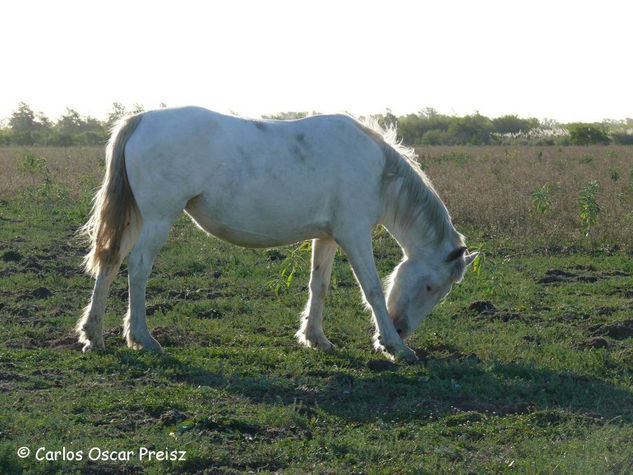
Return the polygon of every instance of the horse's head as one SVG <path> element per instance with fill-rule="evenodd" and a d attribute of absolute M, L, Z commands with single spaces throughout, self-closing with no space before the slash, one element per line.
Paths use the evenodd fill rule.
<path fill-rule="evenodd" d="M 390 315 L 396 329 L 401 337 L 405 338 L 412 334 L 421 322 L 437 303 L 449 293 L 452 287 L 453 283 L 461 281 L 467 268 L 477 258 L 478 252 L 468 254 L 466 247 L 461 246 L 446 254 L 429 256 L 425 255 L 415 256 L 405 259 L 398 265 L 389 279 L 387 306 Z"/>

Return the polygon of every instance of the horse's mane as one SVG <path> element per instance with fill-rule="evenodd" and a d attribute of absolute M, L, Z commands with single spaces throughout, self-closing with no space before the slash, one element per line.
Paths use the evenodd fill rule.
<path fill-rule="evenodd" d="M 464 242 L 463 236 L 455 230 L 447 209 L 434 188 L 430 180 L 420 167 L 415 150 L 402 144 L 397 138 L 397 126 L 382 127 L 375 119 L 356 120 L 358 126 L 380 146 L 384 154 L 385 162 L 382 174 L 382 190 L 383 196 L 392 195 L 395 221 L 402 230 L 407 231 L 416 221 L 424 213 L 424 221 L 428 224 L 427 235 L 430 242 L 440 242 L 448 238 L 452 240 L 455 246 L 461 246 Z M 393 186 L 399 187 L 395 193 L 386 193 Z"/>

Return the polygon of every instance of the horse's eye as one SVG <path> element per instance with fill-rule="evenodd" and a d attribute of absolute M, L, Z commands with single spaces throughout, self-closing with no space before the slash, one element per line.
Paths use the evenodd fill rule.
<path fill-rule="evenodd" d="M 427 285 L 426 287 L 426 291 L 430 293 L 432 289 L 430 285 Z"/>

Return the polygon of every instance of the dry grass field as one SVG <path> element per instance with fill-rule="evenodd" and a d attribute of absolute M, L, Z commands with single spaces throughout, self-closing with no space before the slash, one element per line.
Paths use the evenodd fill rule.
<path fill-rule="evenodd" d="M 451 213 L 458 228 L 471 239 L 487 241 L 496 247 L 560 249 L 567 247 L 621 249 L 633 249 L 633 147 L 618 146 L 568 147 L 506 147 L 502 146 L 476 147 L 417 147 L 420 161 Z M 40 184 L 47 179 L 72 196 L 78 196 L 98 183 L 103 173 L 103 148 L 97 147 L 52 148 L 0 148 L 0 200 L 13 197 L 22 189 Z M 588 235 L 580 216 L 579 192 L 594 180 L 598 184 L 596 200 L 599 211 Z M 25 154 L 31 153 L 45 158 L 45 172 L 24 166 Z M 541 208 L 534 196 L 535 191 L 544 188 L 540 196 Z"/>
<path fill-rule="evenodd" d="M 427 172 L 452 215 L 458 228 L 470 237 L 481 238 L 498 246 L 557 249 L 563 247 L 632 249 L 633 242 L 633 147 L 602 146 L 588 147 L 429 147 L 417 149 L 423 169 Z M 580 217 L 579 192 L 594 180 L 598 185 L 596 199 L 599 211 L 588 235 Z M 533 193 L 544 186 L 548 189 L 541 194 L 540 201 L 548 204 L 538 210 Z"/>
<path fill-rule="evenodd" d="M 20 164 L 24 162 L 25 152 L 32 152 L 37 155 L 45 158 L 51 181 L 67 187 L 75 194 L 79 191 L 78 187 L 89 176 L 96 180 L 102 178 L 103 174 L 104 147 L 73 147 L 69 148 L 53 147 L 42 148 L 38 147 L 23 148 L 19 147 L 0 148 L 0 194 L 0 199 L 7 199 L 15 195 L 21 187 L 34 185 L 42 182 L 44 178 L 40 172 L 33 170 L 34 173 L 19 170 Z"/>

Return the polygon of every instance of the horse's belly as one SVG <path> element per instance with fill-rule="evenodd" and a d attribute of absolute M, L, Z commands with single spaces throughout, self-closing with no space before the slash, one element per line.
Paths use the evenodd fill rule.
<path fill-rule="evenodd" d="M 245 202 L 235 202 L 230 205 L 215 201 L 201 194 L 188 202 L 185 210 L 202 229 L 217 237 L 234 244 L 246 247 L 272 247 L 290 244 L 307 239 L 329 237 L 329 220 L 321 213 L 307 210 L 302 213 L 296 210 L 252 200 Z"/>

